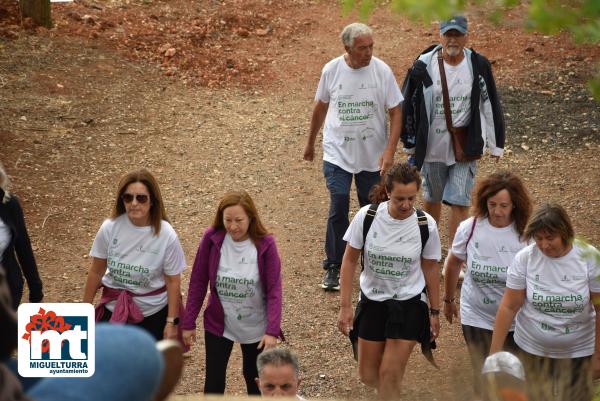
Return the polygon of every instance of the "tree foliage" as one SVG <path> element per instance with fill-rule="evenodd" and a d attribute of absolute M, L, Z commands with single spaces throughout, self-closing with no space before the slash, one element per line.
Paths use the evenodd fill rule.
<path fill-rule="evenodd" d="M 361 18 L 366 19 L 377 6 L 388 4 L 393 11 L 403 14 L 414 20 L 426 22 L 436 19 L 445 19 L 455 14 L 465 11 L 469 6 L 487 4 L 492 3 L 492 9 L 488 16 L 493 22 L 500 23 L 504 14 L 512 8 L 522 3 L 526 5 L 528 12 L 525 22 L 525 28 L 543 33 L 554 35 L 563 32 L 569 32 L 576 43 L 600 44 L 600 0 L 497 0 L 493 2 L 486 2 L 482 0 L 475 0 L 471 2 L 464 0 L 340 0 L 343 12 L 348 13 L 353 10 L 358 10 Z M 596 99 L 600 103 L 600 70 L 595 77 L 588 82 L 588 87 Z"/>

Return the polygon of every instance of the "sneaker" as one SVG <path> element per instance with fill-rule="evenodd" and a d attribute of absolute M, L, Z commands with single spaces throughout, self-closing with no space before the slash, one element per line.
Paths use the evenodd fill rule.
<path fill-rule="evenodd" d="M 181 377 L 184 363 L 183 360 L 183 349 L 179 342 L 174 340 L 161 340 L 156 345 L 164 360 L 164 372 L 162 380 L 153 400 L 156 401 L 161 401 L 166 400 L 169 395 L 173 390 Z"/>
<path fill-rule="evenodd" d="M 466 268 L 466 264 L 463 262 L 461 265 L 461 269 L 459 273 L 458 283 L 459 282 L 460 283 L 464 281 L 465 274 Z M 447 268 L 447 259 L 448 261 L 447 257 L 444 261 L 442 272 L 442 277 L 445 277 Z"/>
<path fill-rule="evenodd" d="M 331 264 L 326 271 L 325 275 L 322 282 L 321 287 L 326 290 L 333 291 L 339 291 L 340 287 L 339 282 L 340 270 L 340 266 Z"/>

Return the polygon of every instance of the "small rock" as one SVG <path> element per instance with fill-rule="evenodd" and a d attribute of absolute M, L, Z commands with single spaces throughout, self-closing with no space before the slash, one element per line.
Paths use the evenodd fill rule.
<path fill-rule="evenodd" d="M 73 11 L 71 11 L 67 13 L 67 16 L 76 21 L 81 21 L 82 19 L 82 17 L 80 15 Z"/>
<path fill-rule="evenodd" d="M 165 43 L 167 44 L 164 44 L 158 48 L 158 53 L 163 54 L 169 49 L 173 47 L 172 46 L 170 43 Z"/>
<path fill-rule="evenodd" d="M 271 30 L 272 29 L 266 28 L 268 29 L 257 29 L 255 32 L 256 35 L 259 36 L 265 36 L 269 34 Z"/>
<path fill-rule="evenodd" d="M 520 146 L 523 150 L 527 151 L 531 148 L 530 147 L 524 143 Z"/>
<path fill-rule="evenodd" d="M 177 50 L 174 48 L 169 48 L 164 52 L 164 56 L 168 58 L 172 57 L 176 54 Z"/>
<path fill-rule="evenodd" d="M 248 30 L 243 28 L 239 28 L 237 32 L 237 34 L 241 37 L 248 37 L 250 33 L 249 32 Z"/>
<path fill-rule="evenodd" d="M 87 24 L 91 25 L 95 25 L 96 23 L 96 22 L 93 16 L 87 14 L 82 17 L 82 21 L 86 23 Z"/>

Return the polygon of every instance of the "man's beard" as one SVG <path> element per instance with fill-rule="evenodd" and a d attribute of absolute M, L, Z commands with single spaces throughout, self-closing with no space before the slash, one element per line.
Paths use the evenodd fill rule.
<path fill-rule="evenodd" d="M 450 57 L 455 57 L 459 55 L 461 50 L 460 47 L 456 46 L 452 46 L 454 47 L 447 47 L 446 52 Z"/>

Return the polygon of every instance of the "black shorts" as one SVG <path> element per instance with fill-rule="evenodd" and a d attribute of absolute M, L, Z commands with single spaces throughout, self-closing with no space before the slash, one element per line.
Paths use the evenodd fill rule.
<path fill-rule="evenodd" d="M 397 301 L 403 303 L 400 312 L 391 313 L 386 303 L 368 300 L 364 304 L 358 324 L 358 337 L 364 340 L 373 341 L 384 341 L 387 339 L 398 339 L 419 341 L 425 328 L 425 322 L 428 317 L 428 309 L 425 303 L 419 300 L 411 302 L 407 302 Z"/>

